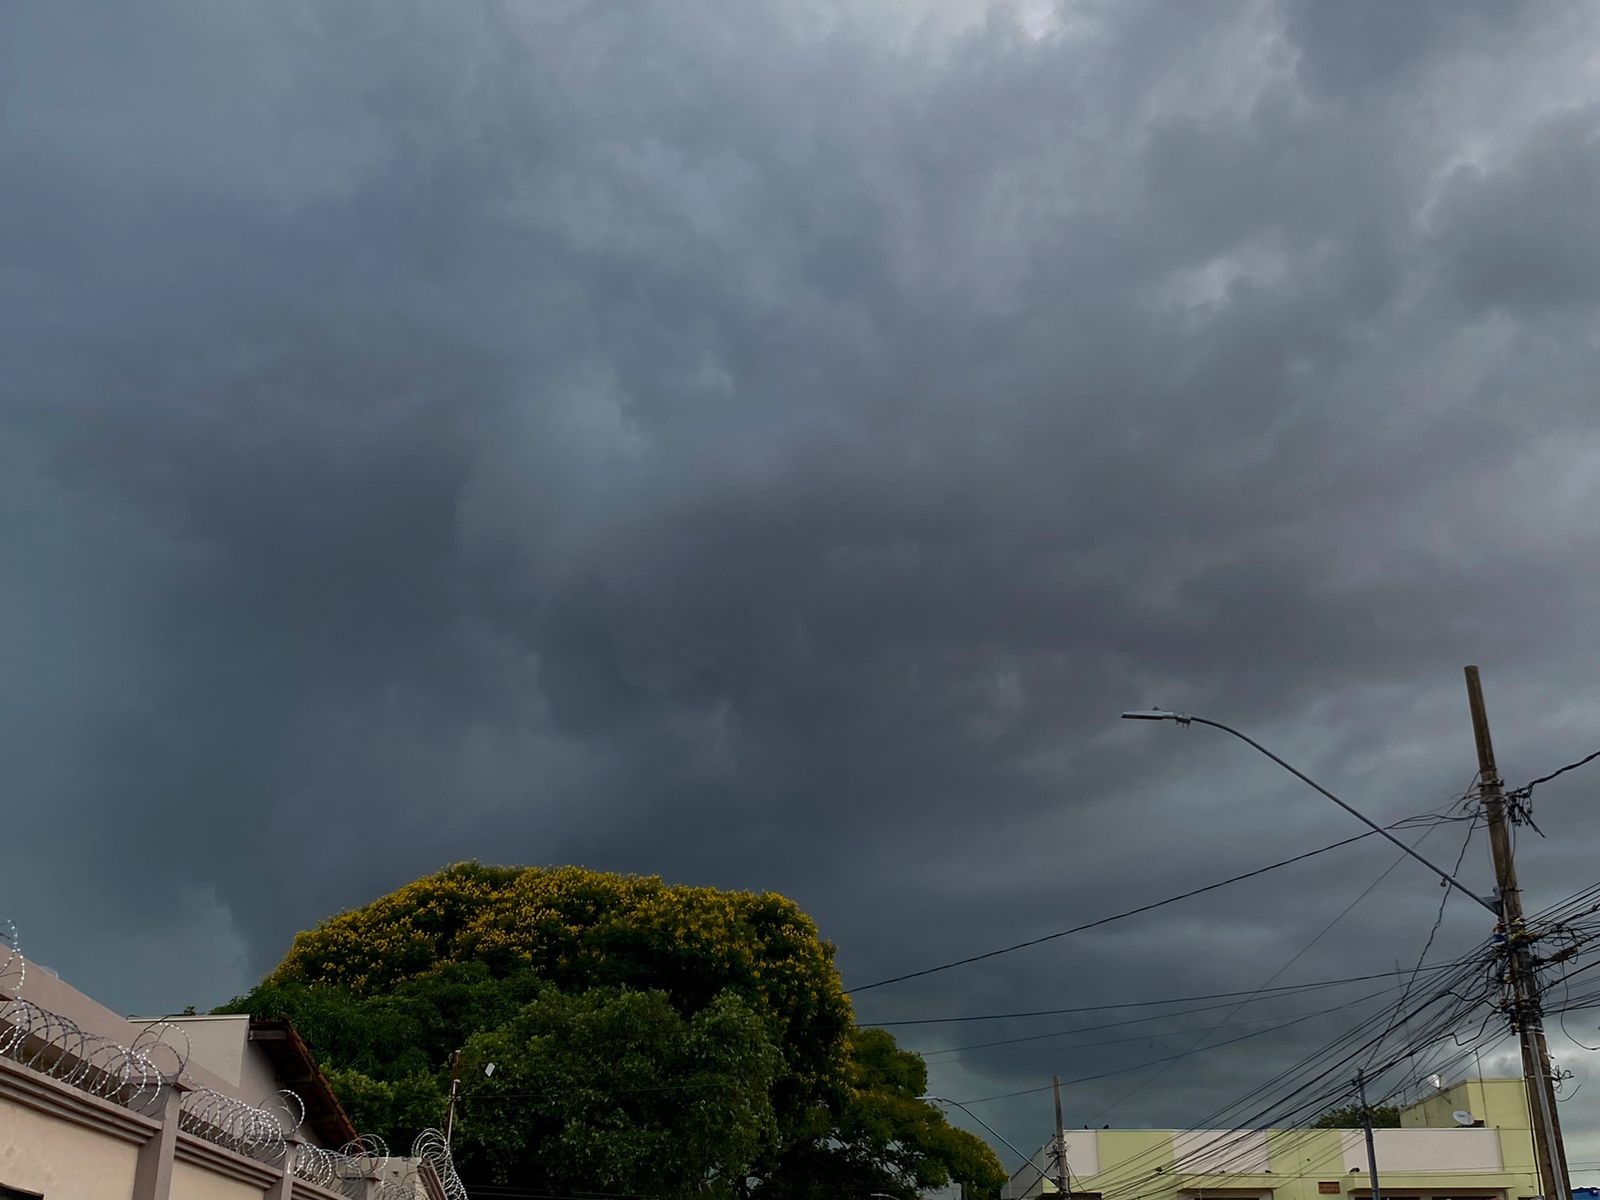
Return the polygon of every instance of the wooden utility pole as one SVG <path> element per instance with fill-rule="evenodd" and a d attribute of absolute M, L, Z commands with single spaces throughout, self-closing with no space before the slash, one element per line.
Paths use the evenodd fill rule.
<path fill-rule="evenodd" d="M 1053 1140 L 1056 1163 L 1056 1182 L 1059 1196 L 1065 1199 L 1069 1194 L 1060 1085 L 1059 1077 L 1052 1076 L 1054 1101 L 1055 1129 Z"/>
<path fill-rule="evenodd" d="M 1365 1089 L 1364 1071 L 1359 1070 L 1355 1082 L 1357 1087 L 1361 1118 L 1367 1154 L 1371 1196 L 1371 1200 L 1382 1200 L 1376 1157 L 1373 1127 Z"/>
<path fill-rule="evenodd" d="M 1469 665 L 1464 669 L 1478 757 L 1480 798 L 1490 837 L 1501 917 L 1501 930 L 1507 945 L 1512 1020 L 1518 1032 L 1536 1157 L 1545 1200 L 1572 1200 L 1538 986 L 1531 957 L 1513 854 L 1506 799 L 1495 759 L 1477 666 Z"/>

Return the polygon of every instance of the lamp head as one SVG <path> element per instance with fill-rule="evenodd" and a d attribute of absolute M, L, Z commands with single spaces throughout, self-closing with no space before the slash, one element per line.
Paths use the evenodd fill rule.
<path fill-rule="evenodd" d="M 1146 720 L 1154 721 L 1173 720 L 1186 725 L 1189 719 L 1186 715 L 1174 711 L 1157 708 L 1153 708 L 1149 710 L 1134 710 L 1124 711 L 1121 715 L 1122 719 L 1133 720 Z"/>

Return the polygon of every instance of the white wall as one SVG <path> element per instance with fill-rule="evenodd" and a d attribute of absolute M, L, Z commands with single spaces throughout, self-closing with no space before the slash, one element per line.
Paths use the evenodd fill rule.
<path fill-rule="evenodd" d="M 237 1088 L 241 1085 L 249 1021 L 247 1014 L 226 1016 L 184 1017 L 166 1018 L 170 1023 L 182 1029 L 189 1039 L 190 1062 L 205 1068 Z"/>
<path fill-rule="evenodd" d="M 1486 1128 L 1375 1129 L 1375 1151 L 1380 1177 L 1385 1170 L 1397 1172 L 1419 1172 L 1478 1171 L 1497 1174 L 1502 1168 L 1498 1130 Z M 1345 1145 L 1344 1162 L 1346 1170 L 1367 1168 L 1364 1137 L 1354 1134 Z"/>
<path fill-rule="evenodd" d="M 1099 1150 L 1097 1130 L 1065 1130 L 1064 1135 L 1064 1148 L 1067 1164 L 1074 1178 L 1100 1174 Z"/>

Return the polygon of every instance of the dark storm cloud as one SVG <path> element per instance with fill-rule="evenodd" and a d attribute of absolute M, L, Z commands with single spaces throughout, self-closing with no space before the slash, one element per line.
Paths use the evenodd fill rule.
<path fill-rule="evenodd" d="M 1600 187 L 1600 137 L 1596 136 L 1600 111 L 1588 106 L 1556 114 L 1539 123 L 1507 162 L 1487 168 L 1463 167 L 1448 181 L 1435 216 L 1439 255 L 1448 279 L 1472 311 L 1507 308 L 1538 319 L 1568 307 L 1591 308 L 1600 298 L 1600 218 L 1589 201 Z"/>
<path fill-rule="evenodd" d="M 272 961 L 296 928 L 454 858 L 565 862 L 791 892 L 819 917 L 855 984 L 1049 931 L 1345 837 L 1350 822 L 1240 747 L 1198 731 L 1114 727 L 1122 707 L 1172 703 L 1236 720 L 1385 818 L 1442 806 L 1471 770 L 1459 666 L 1484 662 L 1507 775 L 1525 778 L 1597 741 L 1592 673 L 1595 452 L 1593 17 L 1505 6 L 980 6 L 208 5 L 171 3 L 133 15 L 92 5 L 27 5 L 8 18 L 0 233 L 6 538 L 4 746 L 16 797 L 0 878 L 40 954 L 110 1001 L 146 1008 L 218 1001 Z M 1383 970 L 1418 953 L 1440 897 L 1404 867 L 1305 949 L 1393 857 L 1367 843 L 1123 927 L 861 996 L 871 1018 L 1097 1003 Z M 1138 1075 L 1073 1090 L 1080 1119 L 1190 1121 L 1339 1027 L 1334 1016 L 1183 1064 L 1115 1105 Z M 1016 1046 L 937 1056 L 936 1088 L 976 1096 L 1128 1065 L 1174 1041 L 1090 1048 Z M 1583 883 L 1591 844 L 1574 780 L 1540 797 L 1563 838 L 1527 847 L 1545 903 Z M 1026 1097 L 992 1109 L 1015 1141 L 1042 1141 L 1043 1103 Z M 1440 952 L 1463 951 L 1484 932 L 1464 906 L 1447 912 Z M 907 1040 L 931 1048 L 987 1039 L 931 1029 Z M 1454 826 L 1426 844 L 1453 856 Z"/>

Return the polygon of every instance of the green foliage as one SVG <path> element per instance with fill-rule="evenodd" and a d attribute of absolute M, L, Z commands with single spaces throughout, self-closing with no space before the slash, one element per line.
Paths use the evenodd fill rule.
<path fill-rule="evenodd" d="M 573 995 L 549 989 L 501 1028 L 474 1036 L 463 1057 L 473 1068 L 495 1062 L 493 1077 L 476 1077 L 462 1108 L 462 1159 L 480 1165 L 495 1183 L 535 1179 L 554 1190 L 604 1190 L 674 1197 L 710 1191 L 731 1195 L 775 1145 L 778 1133 L 770 1091 L 784 1064 L 765 1021 L 736 995 L 725 991 L 689 1019 L 682 1016 L 664 992 L 597 988 Z"/>
<path fill-rule="evenodd" d="M 995 1195 L 1005 1177 L 991 1150 L 920 1099 L 926 1083 L 924 1063 L 881 1030 L 857 1031 L 828 945 L 807 915 L 785 896 L 666 885 L 661 880 L 566 868 L 499 868 L 470 863 L 447 868 L 300 934 L 280 965 L 254 991 L 220 1010 L 289 1017 L 314 1049 L 357 1127 L 403 1146 L 418 1129 L 443 1119 L 450 1055 L 465 1045 L 456 1137 L 457 1158 L 467 1175 L 568 1192 L 601 1191 L 665 1196 L 770 1194 L 774 1200 L 829 1191 L 906 1195 L 957 1180 L 978 1200 Z"/>
<path fill-rule="evenodd" d="M 997 1196 L 1007 1177 L 993 1151 L 983 1140 L 949 1125 L 941 1113 L 921 1098 L 926 1090 L 926 1067 L 920 1055 L 898 1048 L 890 1034 L 877 1028 L 855 1031 L 848 1089 L 827 1136 L 789 1146 L 760 1195 L 781 1198 L 818 1194 L 861 1195 L 877 1192 L 910 1198 L 925 1190 L 941 1188 L 954 1181 L 965 1185 L 969 1196 L 981 1200 Z"/>
<path fill-rule="evenodd" d="M 1350 1104 L 1329 1111 L 1313 1122 L 1312 1128 L 1341 1129 L 1354 1129 L 1362 1126 L 1360 1105 Z M 1400 1110 L 1395 1106 L 1378 1105 L 1371 1108 L 1371 1121 L 1374 1128 L 1398 1128 L 1401 1124 Z"/>
<path fill-rule="evenodd" d="M 347 1113 L 360 1131 L 379 1133 L 398 1152 L 403 1152 L 419 1130 L 442 1125 L 447 1104 L 447 1083 L 440 1075 L 412 1074 L 392 1080 L 375 1079 L 358 1070 L 329 1065 L 324 1071 Z"/>
<path fill-rule="evenodd" d="M 791 1121 L 807 1106 L 825 1102 L 827 1088 L 843 1069 L 846 1039 L 853 1017 L 833 962 L 833 947 L 819 937 L 814 922 L 792 901 L 775 893 L 752 893 L 665 884 L 660 878 L 625 876 L 576 868 L 499 868 L 470 863 L 447 868 L 300 934 L 267 982 L 341 986 L 360 997 L 380 995 L 445 963 L 478 962 L 497 978 L 528 972 L 564 990 L 611 986 L 664 990 L 682 1012 L 695 1013 L 724 991 L 733 991 L 773 1018 L 788 1069 L 780 1085 L 780 1106 Z"/>

